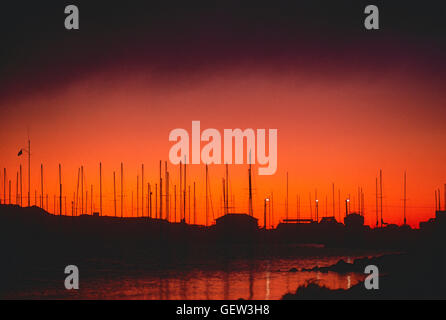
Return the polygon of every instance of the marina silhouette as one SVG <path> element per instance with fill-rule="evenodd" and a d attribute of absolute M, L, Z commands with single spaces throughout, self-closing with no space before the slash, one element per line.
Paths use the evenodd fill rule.
<path fill-rule="evenodd" d="M 90 264 L 93 259 L 105 265 L 116 264 L 112 269 L 119 274 L 134 273 L 128 269 L 134 268 L 143 274 L 152 274 L 164 269 L 184 271 L 185 265 L 201 265 L 204 272 L 209 269 L 205 266 L 214 261 L 250 261 L 255 264 L 266 260 L 279 261 L 291 257 L 298 259 L 302 252 L 317 254 L 319 250 L 345 250 L 349 252 L 375 252 L 372 256 L 367 254 L 358 258 L 376 256 L 376 252 L 400 253 L 413 257 L 410 263 L 416 266 L 431 266 L 436 270 L 445 262 L 440 258 L 444 250 L 441 244 L 444 239 L 446 209 L 442 210 L 440 190 L 435 190 L 435 217 L 420 223 L 418 229 L 405 224 L 385 224 L 382 211 L 382 171 L 376 181 L 377 189 L 375 215 L 377 224 L 372 227 L 364 224 L 365 203 L 358 203 L 358 212 L 352 211 L 349 197 L 343 201 L 346 209 L 336 218 L 335 201 L 330 215 L 326 207 L 325 216 L 319 216 L 319 202 L 316 197 L 314 212 L 309 218 L 302 218 L 297 197 L 296 218 L 291 218 L 288 211 L 276 226 L 272 221 L 271 203 L 274 196 L 263 198 L 263 212 L 256 215 L 253 210 L 251 166 L 247 164 L 248 213 L 236 213 L 231 205 L 235 200 L 229 200 L 229 166 L 225 165 L 225 176 L 222 180 L 222 215 L 215 217 L 209 182 L 209 167 L 205 165 L 206 199 L 205 225 L 197 224 L 197 209 L 194 181 L 192 195 L 187 173 L 187 165 L 179 165 L 181 179 L 178 192 L 175 184 L 173 200 L 171 196 L 172 183 L 167 164 L 159 162 L 159 183 L 147 182 L 144 189 L 144 166 L 140 167 L 142 176 L 137 179 L 136 215 L 124 215 L 123 194 L 117 197 L 116 188 L 116 175 L 113 171 L 113 212 L 104 212 L 102 206 L 102 164 L 99 165 L 99 211 L 94 210 L 93 185 L 84 191 L 84 167 L 79 168 L 75 194 L 71 204 L 71 210 L 67 212 L 66 197 L 63 193 L 61 168 L 59 164 L 59 194 L 53 197 L 53 212 L 47 212 L 49 195 L 44 193 L 43 165 L 41 165 L 41 194 L 35 197 L 34 202 L 41 205 L 20 206 L 24 199 L 27 204 L 33 202 L 19 193 L 11 197 L 11 183 L 6 181 L 6 169 L 4 169 L 4 189 L 0 212 L 2 249 L 8 259 L 2 264 L 3 274 L 7 274 L 8 284 L 2 288 L 4 296 L 18 294 L 15 288 L 32 284 L 35 280 L 27 279 L 26 275 L 30 275 L 28 268 L 39 270 L 40 280 L 54 277 L 54 267 L 75 261 L 89 266 L 82 268 L 93 274 L 99 270 Z M 320 298 L 336 298 L 335 292 L 342 297 L 372 297 L 353 285 L 352 291 L 327 291 L 312 284 L 303 284 L 297 295 L 289 294 L 283 298 L 305 298 L 305 291 L 308 298 L 320 293 Z M 356 265 L 345 264 L 346 270 L 339 273 L 351 272 L 356 274 L 357 284 L 362 281 L 361 272 Z M 437 288 L 441 281 L 433 287 L 427 286 L 428 296 L 443 297 L 444 292 Z M 391 288 L 380 297 L 397 297 L 404 292 Z M 385 257 L 380 259 L 386 265 L 397 262 Z M 124 167 L 121 163 L 120 187 L 122 191 Z M 358 199 L 364 199 L 362 188 L 358 188 Z M 16 190 L 22 190 L 22 179 L 17 183 Z M 262 226 L 258 223 L 262 215 L 264 221 Z M 406 174 L 404 174 L 404 190 L 406 190 Z M 151 185 L 155 185 L 155 195 L 151 191 Z M 119 211 L 117 207 L 118 197 L 121 201 Z M 332 184 L 332 199 L 336 200 Z M 320 269 L 314 269 L 310 272 L 320 273 Z M 58 293 L 59 297 L 67 297 L 62 293 Z M 421 293 L 413 292 L 415 298 Z"/>
<path fill-rule="evenodd" d="M 446 298 L 446 230 L 445 109 L 446 90 L 445 2 L 397 0 L 373 4 L 363 1 L 277 1 L 209 3 L 130 1 L 117 4 L 99 1 L 85 1 L 62 5 L 50 1 L 6 2 L 2 5 L 2 52 L 0 63 L 0 299 L 59 299 L 266 300 L 289 299 L 406 299 Z M 79 289 L 66 290 L 66 268 L 79 271 Z M 379 270 L 379 289 L 367 289 L 368 270 Z"/>

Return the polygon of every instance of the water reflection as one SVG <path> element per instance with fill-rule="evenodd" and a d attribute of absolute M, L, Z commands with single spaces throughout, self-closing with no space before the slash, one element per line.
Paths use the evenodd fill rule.
<path fill-rule="evenodd" d="M 315 281 L 332 289 L 341 288 L 349 288 L 365 278 L 361 274 L 346 274 L 310 272 L 290 272 L 290 268 L 308 268 L 316 265 L 327 266 L 336 263 L 340 258 L 347 260 L 347 257 L 335 257 L 322 257 L 269 260 L 250 260 L 228 261 L 216 267 L 202 266 L 197 266 L 193 268 L 176 269 L 153 272 L 140 272 L 136 274 L 122 275 L 115 273 L 111 277 L 109 270 L 102 270 L 93 277 L 84 277 L 81 281 L 81 289 L 77 292 L 70 292 L 63 289 L 63 281 L 46 283 L 46 287 L 12 296 L 19 298 L 63 298 L 102 299 L 233 299 L 280 299 L 286 292 L 294 292 L 299 285 L 303 285 L 308 281 Z"/>
<path fill-rule="evenodd" d="M 265 300 L 270 300 L 270 263 L 268 260 L 267 264 L 266 275 L 266 290 Z"/>

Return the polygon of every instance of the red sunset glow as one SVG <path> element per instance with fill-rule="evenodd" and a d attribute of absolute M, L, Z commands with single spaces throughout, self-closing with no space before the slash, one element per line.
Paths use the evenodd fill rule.
<path fill-rule="evenodd" d="M 201 120 L 201 129 L 250 128 L 278 128 L 278 170 L 274 176 L 260 176 L 253 170 L 254 214 L 263 226 L 263 199 L 274 193 L 274 225 L 285 217 L 286 172 L 289 172 L 289 217 L 296 217 L 296 196 L 301 195 L 301 216 L 309 217 L 309 192 L 314 202 L 314 191 L 318 192 L 320 217 L 326 214 L 326 196 L 328 200 L 328 215 L 332 214 L 332 183 L 335 183 L 335 217 L 339 215 L 338 188 L 341 192 L 341 214 L 345 213 L 344 201 L 350 194 L 353 211 L 357 210 L 357 189 L 362 186 L 365 197 L 365 220 L 370 226 L 375 224 L 375 179 L 382 168 L 384 187 L 384 221 L 401 224 L 403 220 L 403 172 L 408 171 L 407 220 L 412 227 L 434 215 L 434 190 L 441 187 L 446 178 L 444 167 L 446 152 L 442 146 L 446 138 L 444 96 L 439 84 L 422 72 L 408 70 L 402 65 L 389 74 L 374 71 L 339 74 L 337 69 L 317 71 L 280 68 L 261 68 L 248 65 L 171 76 L 158 81 L 150 70 L 114 69 L 94 73 L 56 88 L 7 98 L 2 101 L 0 141 L 1 167 L 7 168 L 7 180 L 12 180 L 12 198 L 15 203 L 16 173 L 21 162 L 24 172 L 23 194 L 27 194 L 27 156 L 17 157 L 17 151 L 27 143 L 27 127 L 32 141 L 31 187 L 32 205 L 35 191 L 40 198 L 40 163 L 44 165 L 45 192 L 49 195 L 49 212 L 53 211 L 53 196 L 58 194 L 58 164 L 62 163 L 63 189 L 69 215 L 77 181 L 77 169 L 83 164 L 85 172 L 84 193 L 94 187 L 94 210 L 99 209 L 99 161 L 103 166 L 103 214 L 113 215 L 113 171 L 116 171 L 118 212 L 120 216 L 120 163 L 124 162 L 124 216 L 131 216 L 131 194 L 134 193 L 134 216 L 136 212 L 136 178 L 141 175 L 141 163 L 145 165 L 145 183 L 159 183 L 159 160 L 168 160 L 169 149 L 174 143 L 168 141 L 169 132 L 177 127 L 190 131 L 192 120 Z M 248 212 L 248 186 L 247 165 L 230 165 L 230 203 L 235 197 L 234 212 Z M 204 165 L 189 165 L 188 170 L 188 184 L 197 183 L 197 223 L 204 224 Z M 223 165 L 210 165 L 212 199 L 215 218 L 222 214 L 221 204 L 224 169 Z M 171 209 L 173 217 L 173 187 L 179 184 L 179 167 L 168 164 L 171 180 Z M 88 214 L 91 208 L 88 197 Z"/>

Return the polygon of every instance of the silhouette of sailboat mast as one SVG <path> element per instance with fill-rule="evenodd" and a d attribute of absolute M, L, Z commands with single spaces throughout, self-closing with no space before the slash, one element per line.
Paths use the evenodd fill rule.
<path fill-rule="evenodd" d="M 179 184 L 171 186 L 171 179 L 166 160 L 163 173 L 161 159 L 159 165 L 159 184 L 155 183 L 155 210 L 153 210 L 152 185 L 149 181 L 145 186 L 144 164 L 141 165 L 141 175 L 137 174 L 136 191 L 136 217 L 144 217 L 177 222 L 177 204 L 179 199 L 179 223 L 197 224 L 197 185 L 195 180 L 188 184 L 187 177 L 187 165 L 186 161 L 179 162 Z M 99 162 L 99 212 L 95 211 L 94 185 L 90 183 L 90 198 L 88 195 L 88 186 L 85 193 L 86 179 L 83 164 L 78 169 L 76 187 L 71 204 L 71 215 L 76 216 L 88 214 L 88 199 L 90 199 L 90 215 L 103 216 L 103 189 L 102 162 Z M 336 221 L 335 213 L 336 209 L 335 192 L 335 184 L 332 182 L 331 191 L 332 211 L 330 217 L 328 207 L 328 195 L 325 196 L 325 217 L 319 218 L 319 207 L 320 203 L 316 188 L 314 201 L 315 205 L 314 216 L 313 213 L 311 192 L 309 196 L 309 218 L 302 218 L 300 194 L 296 194 L 296 218 L 289 218 L 289 175 L 286 171 L 286 195 L 284 211 L 285 218 L 279 222 L 283 224 L 294 223 L 319 223 L 323 220 L 331 219 Z M 232 201 L 230 205 L 230 192 L 229 166 L 225 163 L 225 176 L 222 180 L 222 215 L 234 214 L 235 204 L 235 197 L 232 195 Z M 382 170 L 379 169 L 379 184 L 377 177 L 375 190 L 376 204 L 376 221 L 375 228 L 388 226 L 383 216 L 383 179 Z M 54 205 L 53 214 L 67 215 L 67 197 L 63 195 L 62 170 L 62 165 L 58 164 L 58 195 L 54 194 Z M 209 174 L 209 166 L 205 164 L 205 209 L 204 226 L 210 226 L 210 209 L 212 213 L 212 221 L 216 221 L 212 203 L 212 195 Z M 49 194 L 45 193 L 44 166 L 41 162 L 40 171 L 40 190 L 39 201 L 37 205 L 37 190 L 35 190 L 35 204 L 49 212 L 48 201 Z M 264 198 L 269 206 L 264 205 L 264 226 L 274 227 L 274 220 L 273 192 Z M 3 195 L 2 204 L 12 203 L 12 181 L 7 179 L 7 168 L 3 169 Z M 125 212 L 124 163 L 120 163 L 120 218 L 129 217 Z M 248 210 L 247 215 L 254 217 L 252 173 L 252 164 L 248 165 Z M 16 177 L 16 191 L 15 204 L 23 206 L 22 164 L 20 164 Z M 19 156 L 24 152 L 28 153 L 28 206 L 31 206 L 31 186 L 30 173 L 31 143 L 28 138 L 28 149 L 20 149 Z M 364 217 L 365 205 L 363 188 L 358 187 L 357 205 L 358 214 Z M 404 171 L 403 216 L 403 225 L 407 225 L 407 186 L 406 171 Z M 113 215 L 117 218 L 117 201 L 116 172 L 113 170 Z M 435 193 L 435 212 L 442 212 L 441 205 L 440 188 Z M 346 213 L 344 218 L 355 212 L 350 212 L 352 201 L 349 194 L 345 201 Z M 341 221 L 341 190 L 338 189 L 338 220 Z M 131 190 L 132 196 L 130 217 L 134 217 L 133 202 L 133 190 Z M 171 188 L 174 192 L 173 198 L 173 217 L 171 213 L 172 199 Z M 446 183 L 445 186 L 444 196 L 446 200 Z"/>

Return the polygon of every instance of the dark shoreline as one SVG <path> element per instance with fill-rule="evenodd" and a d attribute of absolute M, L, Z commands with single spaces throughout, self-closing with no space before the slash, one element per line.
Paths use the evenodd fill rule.
<path fill-rule="evenodd" d="M 329 254 L 341 250 L 387 252 L 404 252 L 406 254 L 360 259 L 351 265 L 341 261 L 333 266 L 300 271 L 333 272 L 343 273 L 352 272 L 363 273 L 364 264 L 373 263 L 378 265 L 382 281 L 382 290 L 364 292 L 359 285 L 347 290 L 326 290 L 318 295 L 314 292 L 309 294 L 309 289 L 314 289 L 314 283 L 308 288 L 300 288 L 293 298 L 330 298 L 365 299 L 402 297 L 415 298 L 444 298 L 446 290 L 445 267 L 446 252 L 444 246 L 446 234 L 444 220 L 430 223 L 426 229 L 411 229 L 406 226 L 373 229 L 364 226 L 352 227 L 335 222 L 331 224 L 315 223 L 309 226 L 302 225 L 284 225 L 272 230 L 264 230 L 251 223 L 246 224 L 240 223 L 207 227 L 147 218 L 126 218 L 87 216 L 54 216 L 36 207 L 25 208 L 9 205 L 0 205 L 0 248 L 4 256 L 0 269 L 3 278 L 1 291 L 6 292 L 17 285 L 30 283 L 36 279 L 45 279 L 75 261 L 81 264 L 96 259 L 110 263 L 117 262 L 119 273 L 132 268 L 148 271 L 164 270 L 167 266 L 181 270 L 191 265 L 219 264 L 236 259 L 256 260 L 290 257 L 319 250 Z M 307 232 L 324 230 L 305 239 Z M 308 243 L 317 243 L 324 249 L 316 249 Z M 328 241 L 334 237 L 338 240 L 332 243 Z M 93 277 L 96 268 L 90 268 Z M 294 295 L 285 295 L 288 300 Z M 236 219 L 244 215 L 234 215 Z M 407 283 L 406 279 L 414 280 Z"/>
<path fill-rule="evenodd" d="M 309 281 L 305 285 L 298 287 L 294 293 L 287 293 L 281 298 L 284 300 L 294 300 L 301 299 L 305 300 L 322 299 L 333 300 L 344 299 L 352 300 L 362 299 L 446 299 L 446 282 L 444 258 L 443 259 L 434 253 L 428 252 L 413 251 L 409 253 L 387 254 L 376 257 L 355 259 L 351 264 L 340 259 L 336 264 L 326 267 L 316 267 L 309 269 L 301 269 L 300 272 L 334 272 L 342 274 L 351 273 L 360 273 L 364 274 L 364 270 L 367 265 L 374 265 L 378 267 L 380 273 L 379 282 L 379 289 L 373 290 L 367 290 L 362 281 L 348 289 L 339 289 L 333 290 L 318 284 L 317 281 Z"/>

